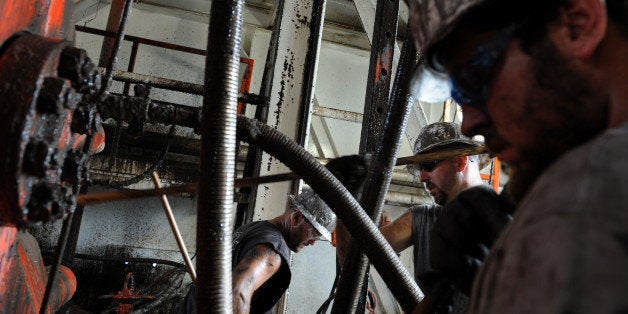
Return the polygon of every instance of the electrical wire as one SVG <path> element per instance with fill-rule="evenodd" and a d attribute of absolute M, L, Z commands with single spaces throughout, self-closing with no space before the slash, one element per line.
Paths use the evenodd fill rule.
<path fill-rule="evenodd" d="M 152 264 L 153 263 L 167 265 L 176 267 L 181 269 L 186 270 L 186 266 L 182 263 L 180 263 L 168 260 L 151 258 L 142 258 L 120 257 L 98 256 L 85 254 L 75 253 L 74 258 L 80 259 L 100 261 L 128 262 L 133 263 L 148 263 Z"/>
<path fill-rule="evenodd" d="M 92 182 L 93 184 L 102 185 L 116 189 L 123 189 L 127 186 L 137 183 L 148 178 L 150 174 L 159 169 L 161 166 L 169 149 L 176 125 L 172 124 L 166 139 L 166 141 L 158 157 L 148 169 L 132 178 L 125 180 L 120 181 L 106 180 L 93 180 Z"/>

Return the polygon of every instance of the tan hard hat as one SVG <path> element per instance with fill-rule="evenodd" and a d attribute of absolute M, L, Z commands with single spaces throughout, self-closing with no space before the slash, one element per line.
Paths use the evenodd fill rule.
<path fill-rule="evenodd" d="M 423 127 L 418 136 L 415 142 L 413 150 L 415 155 L 419 155 L 429 153 L 436 150 L 453 149 L 464 147 L 478 147 L 483 146 L 483 143 L 478 141 L 473 140 L 463 135 L 459 124 L 451 122 L 436 122 Z M 408 164 L 406 168 L 413 175 L 418 176 L 419 172 L 420 172 L 416 164 Z M 490 162 L 490 158 L 488 163 L 480 163 L 479 168 L 480 169 L 484 168 Z"/>

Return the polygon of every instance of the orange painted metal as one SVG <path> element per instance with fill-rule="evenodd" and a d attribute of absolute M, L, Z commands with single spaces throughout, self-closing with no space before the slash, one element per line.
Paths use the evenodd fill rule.
<path fill-rule="evenodd" d="M 500 175 L 501 163 L 497 157 L 496 156 L 493 160 L 493 164 L 491 176 L 491 182 L 492 186 L 496 193 L 499 193 L 500 179 Z"/>
<path fill-rule="evenodd" d="M 240 62 L 246 64 L 247 67 L 243 76 L 240 88 L 240 93 L 247 93 L 250 91 L 250 87 L 252 78 L 252 74 L 254 65 L 254 59 L 244 58 L 240 57 Z M 246 103 L 238 102 L 238 106 L 237 111 L 238 114 L 244 114 L 246 110 Z"/>
<path fill-rule="evenodd" d="M 157 297 L 150 295 L 142 295 L 136 292 L 135 291 L 134 278 L 132 272 L 128 272 L 125 281 L 123 285 L 123 289 L 112 294 L 99 296 L 100 299 L 107 299 L 111 298 L 119 301 L 116 311 L 117 314 L 126 314 L 130 313 L 133 309 L 132 302 L 139 300 L 146 299 L 154 299 Z"/>
<path fill-rule="evenodd" d="M 71 1 L 63 0 L 0 0 L 0 43 L 2 43 L 12 35 L 17 32 L 24 30 L 47 37 L 61 38 L 66 37 L 71 29 L 68 28 L 70 19 L 66 19 L 69 9 L 68 4 L 71 5 Z"/>
<path fill-rule="evenodd" d="M 11 282 L 11 278 L 13 261 L 17 254 L 17 249 L 15 245 L 17 232 L 17 228 L 14 226 L 2 226 L 0 229 L 0 287 L 6 287 L 10 286 Z M 0 297 L 0 309 L 2 308 L 2 304 L 4 301 Z"/>
<path fill-rule="evenodd" d="M 48 13 L 45 21 L 43 24 L 42 31 L 41 35 L 48 37 L 61 38 L 65 35 L 63 29 L 66 16 L 66 0 L 49 0 Z"/>
<path fill-rule="evenodd" d="M 497 194 L 498 192 L 499 194 L 500 178 L 500 170 L 501 164 L 498 158 L 496 156 L 493 160 L 493 164 L 491 168 L 491 173 L 489 174 L 481 173 L 480 175 L 482 180 L 488 181 L 488 182 Z"/>
<path fill-rule="evenodd" d="M 36 238 L 26 232 L 18 231 L 14 228 L 0 227 L 1 240 L 3 244 L 8 244 L 6 234 L 9 233 L 12 241 L 8 250 L 2 249 L 2 253 L 9 257 L 1 260 L 0 269 L 0 286 L 5 287 L 11 287 L 11 289 L 3 289 L 2 298 L 0 298 L 0 313 L 35 313 L 39 312 L 48 277 Z M 74 295 L 78 283 L 73 273 L 69 268 L 61 266 L 56 280 L 52 290 L 46 313 L 52 313 L 58 309 Z"/>

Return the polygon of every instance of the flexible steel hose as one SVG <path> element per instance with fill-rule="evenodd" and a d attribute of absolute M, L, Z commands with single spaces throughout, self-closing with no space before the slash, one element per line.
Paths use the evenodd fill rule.
<path fill-rule="evenodd" d="M 302 147 L 280 132 L 269 126 L 247 118 L 243 116 L 238 116 L 238 139 L 242 140 L 259 147 L 268 153 L 277 158 L 299 175 L 332 209 L 356 238 L 361 247 L 383 278 L 397 300 L 406 311 L 410 311 L 421 301 L 422 293 L 407 270 L 401 263 L 393 249 L 383 237 L 376 226 L 345 187 L 330 172 Z"/>

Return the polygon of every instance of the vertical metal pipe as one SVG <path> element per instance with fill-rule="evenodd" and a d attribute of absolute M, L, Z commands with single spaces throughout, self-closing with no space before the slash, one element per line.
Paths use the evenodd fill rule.
<path fill-rule="evenodd" d="M 127 69 L 128 72 L 133 72 L 135 67 L 139 45 L 139 43 L 135 41 L 134 41 L 132 45 L 132 48 L 128 66 Z M 126 82 L 124 86 L 123 92 L 124 96 L 129 94 L 130 86 L 131 82 Z"/>
<path fill-rule="evenodd" d="M 284 8 L 285 0 L 277 0 L 275 4 L 276 11 L 273 30 L 270 41 L 264 69 L 259 93 L 263 100 L 263 103 L 256 105 L 255 119 L 263 123 L 267 123 L 269 114 L 270 100 L 274 77 L 273 72 L 277 58 L 279 44 L 281 20 Z M 236 228 L 252 221 L 257 194 L 258 186 L 254 186 L 241 188 L 240 193 L 246 196 L 246 203 L 239 203 L 237 207 L 236 220 L 235 224 Z M 262 158 L 262 150 L 257 147 L 250 147 L 247 154 L 243 176 L 246 177 L 256 177 L 260 175 Z"/>
<path fill-rule="evenodd" d="M 231 272 L 232 261 L 231 250 L 233 229 L 231 223 L 233 200 L 235 161 L 239 54 L 241 47 L 241 33 L 243 0 L 227 0 L 223 1 L 212 1 L 208 34 L 203 103 L 201 122 L 201 155 L 197 220 L 197 242 L 196 246 L 197 258 L 197 313 L 232 313 Z"/>
<path fill-rule="evenodd" d="M 80 229 L 82 221 L 82 217 L 84 210 L 84 206 L 79 204 L 74 211 L 72 223 L 71 223 L 67 242 L 61 262 L 61 264 L 71 268 L 72 266 L 80 232 Z M 87 193 L 88 187 L 86 184 L 81 185 L 79 194 L 81 195 Z"/>
<path fill-rule="evenodd" d="M 105 32 L 106 31 L 110 32 L 114 35 L 103 37 L 98 66 L 105 68 L 109 61 L 112 54 L 112 50 L 115 43 L 115 33 L 119 26 L 123 11 L 124 5 L 124 0 L 112 0 L 111 3 Z"/>
<path fill-rule="evenodd" d="M 113 48 L 107 64 L 106 71 L 105 75 L 103 79 L 101 89 L 98 93 L 101 95 L 108 90 L 111 83 L 111 81 L 113 70 L 117 61 L 117 56 L 120 46 L 125 34 L 128 17 L 131 7 L 132 0 L 125 0 L 124 8 L 117 32 Z"/>
<path fill-rule="evenodd" d="M 303 95 L 300 106 L 300 121 L 301 125 L 296 138 L 296 142 L 302 145 L 305 145 L 307 134 L 311 125 L 311 115 L 310 113 L 314 96 L 314 87 L 315 83 L 321 37 L 325 12 L 326 0 L 313 0 L 311 20 L 309 24 L 310 34 L 308 41 L 308 48 L 306 54 L 303 77 L 304 81 L 301 94 Z"/>
<path fill-rule="evenodd" d="M 387 191 L 392 177 L 392 173 L 396 162 L 399 145 L 402 139 L 412 102 L 409 95 L 408 87 L 412 72 L 418 61 L 417 54 L 408 32 L 405 38 L 398 69 L 390 99 L 389 112 L 385 120 L 384 131 L 380 139 L 370 174 L 365 185 L 360 202 L 377 226 L 378 225 Z M 364 275 L 368 270 L 368 260 L 356 245 L 351 245 L 346 257 L 338 287 L 336 299 L 331 313 L 355 313 L 358 309 L 359 300 L 362 288 L 365 284 Z M 410 283 L 398 283 L 410 286 Z"/>
<path fill-rule="evenodd" d="M 366 95 L 363 112 L 364 117 L 359 150 L 360 154 L 377 151 L 379 137 L 384 130 L 384 125 L 387 114 L 390 110 L 389 103 L 389 96 L 394 50 L 395 46 L 399 0 L 392 0 L 388 1 L 377 1 L 375 20 L 366 90 Z"/>
<path fill-rule="evenodd" d="M 397 30 L 399 0 L 391 0 L 389 1 L 377 1 L 373 31 L 372 42 L 364 108 L 364 113 L 359 150 L 359 154 L 374 153 L 378 148 L 380 136 L 384 131 L 385 124 L 390 112 L 389 95 L 391 78 L 393 67 L 393 60 Z M 356 312 L 365 312 L 366 287 L 354 287 L 360 290 L 359 297 L 360 302 L 349 308 Z M 348 306 L 348 298 L 340 303 Z M 334 309 L 339 309 L 335 302 Z M 350 309 L 344 308 L 343 313 Z M 347 290 L 340 293 L 348 293 Z"/>
<path fill-rule="evenodd" d="M 67 217 L 63 222 L 61 232 L 58 239 L 58 243 L 56 248 L 55 257 L 53 262 L 49 270 L 48 279 L 39 312 L 41 314 L 48 313 L 47 309 L 51 293 L 57 277 L 57 273 L 62 259 L 67 242 L 68 236 L 70 232 L 70 226 L 72 223 L 73 217 L 73 213 L 69 213 Z"/>

